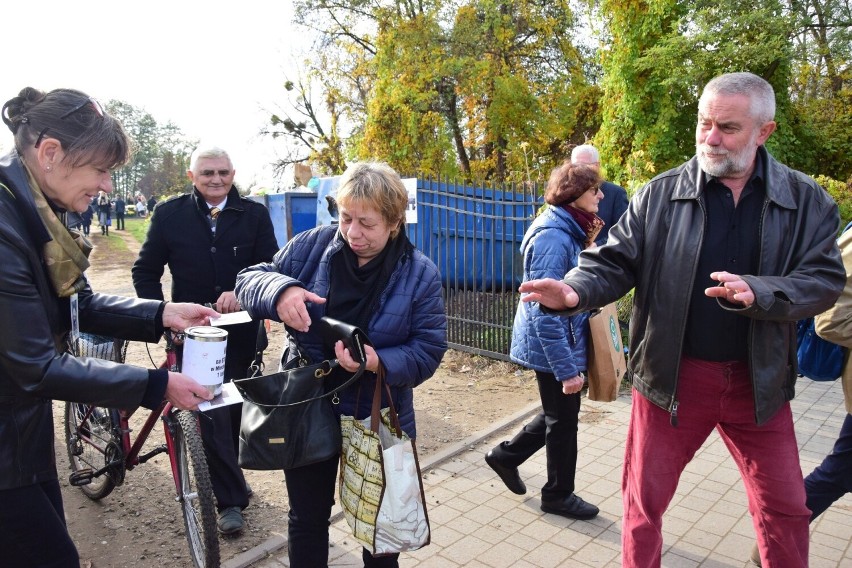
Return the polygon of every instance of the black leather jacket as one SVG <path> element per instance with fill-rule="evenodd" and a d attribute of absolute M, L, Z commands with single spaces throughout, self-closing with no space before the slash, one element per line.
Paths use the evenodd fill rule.
<path fill-rule="evenodd" d="M 3 264 L 0 273 L 0 426 L 0 490 L 25 486 L 56 478 L 52 399 L 97 403 L 104 406 L 137 407 L 146 393 L 149 374 L 146 369 L 99 360 L 75 357 L 65 352 L 64 338 L 70 328 L 70 300 L 57 298 L 42 261 L 42 247 L 50 238 L 38 215 L 28 186 L 26 173 L 16 152 L 0 157 L 0 258 Z M 146 301 L 96 294 L 88 287 L 79 294 L 80 330 L 126 339 L 156 342 L 162 333 L 160 313 L 162 302 Z"/>
<path fill-rule="evenodd" d="M 630 329 L 630 361 L 634 388 L 654 404 L 675 414 L 677 402 L 677 381 L 688 307 L 704 230 L 703 179 L 696 157 L 688 162 L 653 179 L 632 199 L 627 212 L 611 231 L 607 245 L 581 253 L 579 265 L 563 279 L 578 292 L 580 303 L 570 313 L 608 304 L 636 287 Z M 756 424 L 767 422 L 784 403 L 794 397 L 797 374 L 795 321 L 821 313 L 834 304 L 845 284 L 845 273 L 836 243 L 839 219 L 837 206 L 827 192 L 808 177 L 777 162 L 761 147 L 762 160 L 765 165 L 766 196 L 761 214 L 758 275 L 741 275 L 755 294 L 755 303 L 747 309 L 719 300 L 722 307 L 750 318 L 749 366 L 755 395 Z"/>

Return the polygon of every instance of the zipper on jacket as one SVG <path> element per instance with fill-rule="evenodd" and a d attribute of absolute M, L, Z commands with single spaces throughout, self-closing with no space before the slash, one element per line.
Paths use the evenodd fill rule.
<path fill-rule="evenodd" d="M 676 364 L 674 384 L 672 392 L 672 402 L 670 412 L 670 424 L 674 427 L 678 427 L 678 417 L 677 410 L 678 406 L 677 395 L 681 362 L 679 358 Z M 691 273 L 693 277 L 688 287 L 687 294 L 687 312 L 688 310 L 688 303 L 694 286 L 697 267 L 699 260 L 697 254 L 692 267 Z M 703 228 L 707 221 L 707 213 L 702 200 L 699 196 L 697 202 L 702 212 L 705 223 L 702 228 L 697 250 L 700 252 L 705 234 Z M 686 325 L 684 321 L 683 329 L 680 338 L 680 344 L 679 348 L 680 356 L 683 357 L 683 345 Z"/>
<path fill-rule="evenodd" d="M 675 399 L 672 405 L 672 409 L 670 415 L 670 424 L 674 427 L 678 427 L 678 416 L 677 412 L 678 406 L 678 401 Z"/>

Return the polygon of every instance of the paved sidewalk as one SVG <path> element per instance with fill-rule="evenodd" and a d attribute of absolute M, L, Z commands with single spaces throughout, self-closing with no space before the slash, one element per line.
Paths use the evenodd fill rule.
<path fill-rule="evenodd" d="M 487 431 L 475 435 L 442 454 L 421 462 L 432 530 L 432 544 L 419 551 L 402 555 L 400 565 L 404 568 L 483 568 L 620 567 L 621 465 L 630 408 L 630 395 L 622 395 L 612 404 L 583 401 L 577 481 L 578 494 L 601 509 L 600 515 L 592 521 L 575 521 L 540 512 L 540 488 L 546 480 L 544 451 L 540 452 L 519 468 L 529 490 L 525 496 L 511 494 L 483 460 L 484 453 L 494 444 L 511 436 L 519 425 L 518 419 L 538 409 L 538 404 Z M 740 475 L 719 436 L 714 432 L 687 468 L 665 518 L 663 567 L 746 567 L 754 538 Z M 793 407 L 804 475 L 808 474 L 830 450 L 845 416 L 840 382 L 818 383 L 800 378 Z M 810 568 L 852 566 L 852 499 L 846 495 L 812 525 Z M 360 547 L 353 542 L 346 522 L 338 512 L 331 528 L 330 567 L 361 567 Z M 225 567 L 279 568 L 289 566 L 283 536 L 226 563 Z"/>

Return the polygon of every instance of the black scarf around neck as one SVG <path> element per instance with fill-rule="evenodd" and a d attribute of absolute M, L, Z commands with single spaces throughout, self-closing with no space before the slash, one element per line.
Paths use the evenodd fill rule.
<path fill-rule="evenodd" d="M 382 252 L 363 266 L 358 267 L 358 258 L 338 232 L 335 238 L 344 241 L 341 253 L 333 256 L 330 265 L 330 281 L 327 308 L 327 314 L 334 318 L 357 326 L 366 331 L 380 294 L 386 287 L 392 273 L 399 260 L 411 246 L 403 227 L 395 238 L 389 240 Z"/>

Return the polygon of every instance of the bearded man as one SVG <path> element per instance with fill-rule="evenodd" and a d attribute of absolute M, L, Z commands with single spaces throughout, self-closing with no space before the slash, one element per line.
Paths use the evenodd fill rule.
<path fill-rule="evenodd" d="M 535 301 L 567 315 L 606 305 L 635 288 L 634 307 L 630 325 L 630 368 L 633 385 L 631 419 L 626 443 L 622 487 L 623 501 L 622 564 L 629 567 L 660 567 L 662 544 L 662 517 L 675 493 L 681 473 L 713 430 L 718 431 L 741 472 L 764 566 L 806 567 L 808 563 L 808 511 L 790 405 L 797 377 L 795 321 L 819 314 L 834 304 L 845 284 L 845 273 L 835 240 L 839 223 L 838 208 L 830 196 L 812 179 L 777 162 L 762 145 L 776 129 L 774 92 L 768 81 L 750 73 L 731 73 L 714 78 L 704 88 L 698 106 L 695 158 L 656 177 L 633 197 L 625 214 L 612 229 L 607 245 L 582 252 L 578 265 L 561 280 L 528 281 L 520 286 L 524 301 Z"/>

